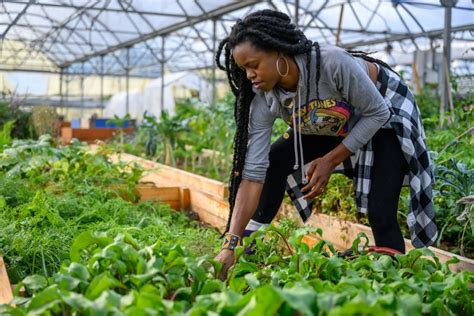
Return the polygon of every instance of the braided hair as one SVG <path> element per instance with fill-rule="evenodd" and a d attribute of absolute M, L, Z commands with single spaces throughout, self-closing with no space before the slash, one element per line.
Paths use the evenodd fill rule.
<path fill-rule="evenodd" d="M 231 51 L 239 44 L 249 40 L 257 49 L 265 51 L 277 51 L 292 56 L 300 54 L 306 54 L 308 66 L 307 89 L 306 97 L 309 102 L 309 96 L 311 52 L 314 44 L 319 55 L 319 46 L 306 38 L 303 32 L 294 25 L 286 14 L 277 11 L 267 10 L 260 10 L 247 16 L 243 20 L 239 19 L 232 28 L 231 34 L 220 42 L 215 58 L 217 66 L 226 72 L 231 89 L 236 98 L 234 110 L 234 115 L 236 122 L 236 131 L 234 139 L 234 149 L 232 169 L 229 184 L 229 196 L 230 212 L 225 231 L 229 230 L 237 193 L 242 177 L 242 172 L 244 167 L 248 142 L 248 128 L 250 112 L 250 105 L 255 95 L 253 91 L 251 82 L 247 79 L 245 71 L 236 64 Z M 223 51 L 225 64 L 220 64 L 220 57 Z M 319 57 L 317 75 L 319 80 Z"/>
<path fill-rule="evenodd" d="M 351 54 L 352 56 L 361 58 L 369 62 L 376 63 L 382 66 L 399 75 L 396 71 L 391 68 L 388 64 L 381 60 L 371 56 L 368 56 L 373 52 L 368 52 L 356 50 L 348 50 L 347 52 Z"/>

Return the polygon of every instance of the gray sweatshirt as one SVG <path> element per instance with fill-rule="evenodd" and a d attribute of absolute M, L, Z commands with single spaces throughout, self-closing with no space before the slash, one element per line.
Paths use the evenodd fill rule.
<path fill-rule="evenodd" d="M 312 53 L 309 103 L 306 104 L 307 93 L 306 88 L 307 68 L 305 55 L 294 56 L 300 72 L 297 92 L 288 92 L 276 87 L 268 92 L 254 90 L 256 94 L 251 104 L 249 128 L 249 140 L 243 174 L 243 178 L 263 183 L 269 163 L 269 156 L 272 128 L 274 122 L 277 117 L 281 118 L 297 131 L 302 134 L 344 136 L 343 143 L 353 154 L 369 141 L 390 117 L 388 106 L 374 84 L 369 78 L 367 65 L 363 59 L 354 57 L 341 48 L 329 45 L 321 45 L 321 72 L 319 84 L 319 100 L 316 99 L 316 55 L 314 48 Z M 301 139 L 297 139 L 295 132 L 295 159 L 298 166 L 298 158 L 302 159 Z"/>

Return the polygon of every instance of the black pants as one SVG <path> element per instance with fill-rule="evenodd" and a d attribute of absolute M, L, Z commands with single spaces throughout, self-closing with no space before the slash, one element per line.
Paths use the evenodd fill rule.
<path fill-rule="evenodd" d="M 393 130 L 387 129 L 380 129 L 374 136 L 372 140 L 372 146 L 374 153 L 374 163 L 372 171 L 371 187 L 368 199 L 368 216 L 377 246 L 391 247 L 405 253 L 405 248 L 402 234 L 397 219 L 398 202 L 405 172 L 408 167 L 401 150 L 399 142 Z M 293 172 L 294 158 L 294 142 L 293 133 L 289 131 L 290 137 L 286 139 L 281 137 L 272 144 L 269 156 L 270 160 L 270 165 L 267 171 L 265 182 L 260 200 L 256 211 L 252 219 L 257 222 L 267 224 L 273 220 L 282 202 L 285 192 L 287 176 Z M 311 135 L 302 135 L 302 140 L 304 152 L 304 159 L 306 163 L 323 156 L 342 142 L 342 137 Z"/>

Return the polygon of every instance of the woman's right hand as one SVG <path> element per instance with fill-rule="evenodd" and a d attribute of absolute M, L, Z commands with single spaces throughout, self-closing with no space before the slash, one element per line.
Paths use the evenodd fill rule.
<path fill-rule="evenodd" d="M 234 251 L 232 250 L 226 249 L 222 249 L 220 252 L 214 259 L 222 263 L 223 265 L 222 269 L 219 276 L 219 279 L 223 281 L 226 280 L 227 276 L 227 272 L 230 267 L 234 264 Z"/>

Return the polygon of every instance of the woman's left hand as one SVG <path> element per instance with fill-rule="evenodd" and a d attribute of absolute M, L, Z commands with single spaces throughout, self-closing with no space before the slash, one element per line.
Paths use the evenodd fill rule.
<path fill-rule="evenodd" d="M 333 163 L 328 159 L 324 157 L 316 159 L 311 162 L 310 166 L 307 171 L 307 178 L 310 182 L 300 190 L 307 195 L 303 196 L 305 200 L 311 199 L 324 192 L 324 190 L 335 167 Z"/>

